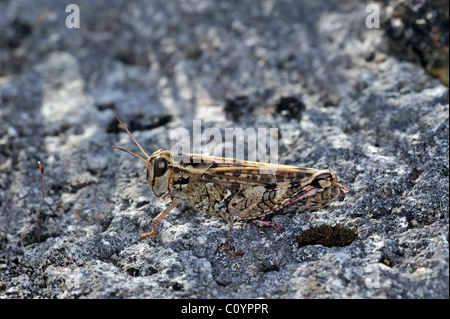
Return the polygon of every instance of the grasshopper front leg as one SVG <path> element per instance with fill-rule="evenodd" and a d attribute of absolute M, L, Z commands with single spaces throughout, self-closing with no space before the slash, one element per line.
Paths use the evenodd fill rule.
<path fill-rule="evenodd" d="M 174 198 L 170 206 L 168 206 L 165 210 L 152 220 L 153 230 L 152 232 L 141 235 L 140 238 L 141 239 L 146 237 L 155 235 L 157 233 L 157 229 L 156 226 L 172 209 L 178 205 L 178 203 L 175 198 Z"/>

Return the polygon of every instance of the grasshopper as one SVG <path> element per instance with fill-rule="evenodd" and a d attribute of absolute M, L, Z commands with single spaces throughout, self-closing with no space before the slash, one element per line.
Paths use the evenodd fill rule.
<path fill-rule="evenodd" d="M 261 225 L 276 227 L 283 229 L 280 225 L 263 219 L 268 215 L 281 210 L 290 209 L 298 212 L 321 208 L 329 205 L 343 195 L 348 193 L 348 187 L 340 184 L 336 173 L 330 170 L 319 170 L 311 168 L 255 162 L 194 154 L 189 154 L 187 163 L 174 161 L 174 154 L 168 150 L 162 149 L 156 151 L 150 156 L 146 153 L 117 115 L 116 118 L 146 157 L 147 161 L 141 156 L 114 145 L 113 148 L 123 151 L 140 159 L 146 163 L 146 174 L 148 183 L 154 194 L 158 197 L 167 196 L 171 198 L 172 202 L 165 210 L 152 220 L 153 229 L 150 233 L 142 234 L 141 238 L 155 235 L 157 231 L 156 225 L 177 205 L 179 200 L 185 201 L 192 208 L 223 219 L 229 223 L 229 228 L 226 242 L 222 247 L 232 256 L 243 255 L 230 250 L 230 240 L 234 222 L 239 219 L 250 220 Z"/>

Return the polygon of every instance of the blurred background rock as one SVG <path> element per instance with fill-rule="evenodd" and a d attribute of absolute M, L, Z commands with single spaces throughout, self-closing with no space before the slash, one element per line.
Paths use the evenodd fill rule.
<path fill-rule="evenodd" d="M 77 1 L 80 11 L 80 28 L 66 28 L 68 1 L 39 1 L 17 0 L 0 2 L 0 298 L 425 298 L 449 298 L 448 193 L 449 143 L 448 72 L 448 1 L 398 1 L 369 3 L 364 1 L 164 1 L 160 0 L 120 1 Z M 241 258 L 231 258 L 218 248 L 225 241 L 228 225 L 223 221 L 192 210 L 175 209 L 161 222 L 157 236 L 138 242 L 139 236 L 151 229 L 151 220 L 167 206 L 155 198 L 147 186 L 143 162 L 111 148 L 112 144 L 138 152 L 132 141 L 117 124 L 115 113 L 122 118 L 148 153 L 174 145 L 169 133 L 180 126 L 192 131 L 192 119 L 202 119 L 202 128 L 278 128 L 279 163 L 335 170 L 343 184 L 350 186 L 350 193 L 341 201 L 323 210 L 298 214 L 275 214 L 272 220 L 286 229 L 284 233 L 242 222 L 235 223 L 231 244 L 245 253 Z M 319 229 L 357 230 L 357 238 L 333 246 L 334 239 L 299 245 L 296 239 Z M 375 4 L 380 10 L 380 28 L 367 28 L 368 4 Z M 41 214 L 41 173 L 36 162 L 44 164 L 46 204 Z"/>

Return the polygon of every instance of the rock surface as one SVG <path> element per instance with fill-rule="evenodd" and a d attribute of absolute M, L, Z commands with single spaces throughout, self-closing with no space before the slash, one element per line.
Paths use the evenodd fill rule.
<path fill-rule="evenodd" d="M 248 1 L 108 1 L 108 5 L 90 1 L 80 1 L 80 29 L 66 29 L 65 1 L 41 1 L 39 8 L 24 0 L 0 3 L 0 68 L 0 298 L 449 298 L 449 123 L 449 90 L 418 66 L 384 53 L 383 29 L 366 29 L 366 1 L 343 1 L 263 1 L 258 4 Z M 218 248 L 225 240 L 228 227 L 222 220 L 187 209 L 175 209 L 160 223 L 158 235 L 139 241 L 139 235 L 151 230 L 151 220 L 168 205 L 154 196 L 146 183 L 144 164 L 136 158 L 110 148 L 114 144 L 138 153 L 137 147 L 117 124 L 114 115 L 118 113 L 148 153 L 174 145 L 169 133 L 180 126 L 192 131 L 193 119 L 202 119 L 202 128 L 278 127 L 280 163 L 336 170 L 342 183 L 350 186 L 350 194 L 330 207 L 314 212 L 274 215 L 273 221 L 285 227 L 285 232 L 244 222 L 236 222 L 231 244 L 246 254 L 234 259 Z M 357 229 L 360 237 L 345 247 L 298 246 L 294 236 L 322 223 Z M 44 164 L 46 204 L 40 213 L 41 177 L 37 162 Z"/>

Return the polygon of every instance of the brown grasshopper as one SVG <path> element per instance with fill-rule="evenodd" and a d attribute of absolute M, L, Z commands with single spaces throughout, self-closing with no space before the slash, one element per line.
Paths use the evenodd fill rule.
<path fill-rule="evenodd" d="M 311 168 L 272 164 L 193 154 L 187 155 L 187 163 L 174 161 L 174 154 L 168 150 L 159 149 L 150 156 L 146 153 L 117 115 L 117 119 L 147 158 L 147 160 L 138 155 L 119 147 L 112 147 L 137 157 L 146 163 L 146 174 L 150 188 L 157 197 L 170 196 L 172 203 L 152 221 L 153 228 L 152 232 L 144 234 L 140 238 L 156 235 L 157 231 L 156 225 L 178 204 L 178 200 L 183 200 L 187 202 L 188 206 L 211 215 L 220 217 L 229 223 L 229 229 L 224 247 L 230 255 L 235 256 L 242 253 L 233 253 L 230 249 L 230 240 L 234 222 L 238 219 L 252 220 L 257 223 L 282 229 L 280 225 L 262 219 L 266 216 L 282 209 L 293 209 L 298 212 L 308 210 L 317 209 L 328 205 L 335 201 L 342 195 L 348 193 L 348 187 L 340 184 L 336 173 L 330 170 L 319 170 Z"/>

